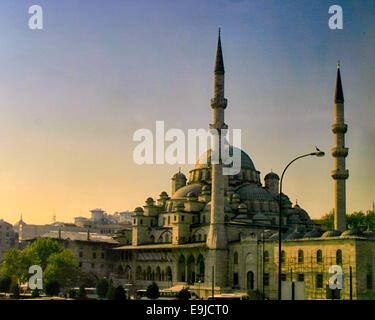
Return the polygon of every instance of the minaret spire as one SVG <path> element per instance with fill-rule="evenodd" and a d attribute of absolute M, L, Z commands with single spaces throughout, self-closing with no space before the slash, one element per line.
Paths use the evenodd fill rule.
<path fill-rule="evenodd" d="M 216 55 L 215 66 L 215 73 L 225 73 L 223 58 L 221 43 L 221 31 L 219 27 L 218 38 L 217 51 Z"/>
<path fill-rule="evenodd" d="M 341 79 L 340 68 L 340 63 L 338 63 L 337 68 L 336 86 L 334 99 L 335 107 L 335 122 L 332 126 L 332 131 L 335 136 L 335 147 L 331 150 L 334 161 L 335 167 L 331 174 L 331 175 L 335 182 L 334 184 L 335 188 L 335 212 L 334 227 L 336 230 L 343 231 L 346 229 L 346 180 L 349 176 L 349 172 L 346 168 L 345 163 L 345 159 L 348 154 L 348 148 L 345 147 L 345 135 L 347 131 L 347 126 L 344 122 L 344 98 Z"/>
<path fill-rule="evenodd" d="M 344 98 L 342 86 L 340 70 L 340 61 L 338 61 L 337 68 L 336 86 L 335 93 L 334 102 L 337 103 L 344 103 Z"/>

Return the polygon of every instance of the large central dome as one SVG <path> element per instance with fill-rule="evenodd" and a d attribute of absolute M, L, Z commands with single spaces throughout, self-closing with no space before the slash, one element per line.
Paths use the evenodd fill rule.
<path fill-rule="evenodd" d="M 232 146 L 230 146 L 229 149 L 229 154 L 231 158 L 233 155 L 233 151 L 236 152 L 240 151 L 241 153 L 241 169 L 245 169 L 256 170 L 252 160 L 251 159 L 247 153 L 240 149 Z M 198 169 L 211 168 L 211 155 L 212 151 L 210 148 L 209 150 L 203 153 L 199 158 L 195 166 L 195 169 Z"/>

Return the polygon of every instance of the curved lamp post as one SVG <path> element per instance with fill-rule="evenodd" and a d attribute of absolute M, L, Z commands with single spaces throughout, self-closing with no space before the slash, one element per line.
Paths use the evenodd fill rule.
<path fill-rule="evenodd" d="M 313 156 L 322 157 L 326 154 L 322 151 L 321 151 L 316 147 L 315 147 L 317 151 L 315 152 L 302 155 L 292 160 L 285 168 L 282 173 L 280 181 L 279 200 L 279 240 L 278 238 L 279 243 L 279 247 L 278 266 L 278 300 L 281 300 L 281 242 L 282 220 L 282 183 L 284 175 L 286 171 L 291 164 L 297 160 L 308 156 Z"/>

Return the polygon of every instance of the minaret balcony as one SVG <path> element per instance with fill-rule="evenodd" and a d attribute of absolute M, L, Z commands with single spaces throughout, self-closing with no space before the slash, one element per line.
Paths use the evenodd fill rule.
<path fill-rule="evenodd" d="M 347 170 L 335 170 L 331 171 L 331 177 L 335 180 L 346 180 L 349 176 L 349 171 Z"/>
<path fill-rule="evenodd" d="M 334 134 L 339 133 L 346 133 L 347 131 L 347 124 L 341 123 L 343 124 L 338 123 L 337 124 L 333 124 L 331 127 L 332 131 Z"/>
<path fill-rule="evenodd" d="M 334 158 L 347 157 L 348 153 L 348 148 L 342 147 L 336 147 L 331 149 L 331 153 Z"/>
<path fill-rule="evenodd" d="M 218 97 L 211 99 L 210 102 L 211 106 L 213 109 L 217 108 L 221 108 L 225 109 L 227 106 L 227 102 L 228 102 L 226 98 Z"/>

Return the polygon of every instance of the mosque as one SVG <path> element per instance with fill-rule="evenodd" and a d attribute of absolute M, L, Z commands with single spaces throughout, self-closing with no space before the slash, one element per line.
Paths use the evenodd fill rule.
<path fill-rule="evenodd" d="M 199 158 L 187 177 L 180 171 L 171 178 L 171 195 L 163 190 L 156 201 L 150 197 L 146 199 L 144 206 L 135 208 L 131 227 L 115 234 L 121 246 L 116 248 L 119 258 L 115 279 L 133 290 L 144 289 L 154 280 L 161 289 L 189 287 L 203 297 L 226 292 L 239 292 L 256 293 L 268 299 L 278 299 L 279 177 L 274 171 L 266 174 L 262 182 L 260 173 L 247 153 L 241 150 L 241 168 L 239 174 L 226 176 L 222 174 L 223 163 L 211 163 L 211 149 Z M 293 205 L 287 195 L 282 194 L 282 249 L 281 254 L 283 287 L 294 283 L 300 299 L 327 299 L 327 284 L 330 277 L 329 269 L 330 265 L 340 265 L 343 271 L 343 286 L 340 292 L 340 299 L 360 299 L 375 298 L 372 281 L 375 251 L 375 234 L 367 230 L 346 230 L 345 215 L 345 182 L 348 177 L 348 171 L 345 167 L 345 158 L 348 154 L 344 137 L 348 127 L 344 122 L 344 102 L 340 70 L 338 65 L 335 98 L 335 122 L 331 129 L 335 135 L 336 146 L 331 150 L 335 161 L 335 170 L 331 172 L 335 185 L 335 230 L 323 232 L 314 223 L 307 212 L 297 204 Z M 222 130 L 228 128 L 223 119 L 227 103 L 224 93 L 224 77 L 225 73 L 220 34 L 219 32 L 214 73 L 214 98 L 210 100 L 214 119 L 209 129 Z"/>

